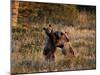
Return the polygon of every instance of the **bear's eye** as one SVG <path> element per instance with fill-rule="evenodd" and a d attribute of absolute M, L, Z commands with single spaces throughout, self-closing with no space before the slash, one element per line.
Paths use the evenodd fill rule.
<path fill-rule="evenodd" d="M 63 35 L 63 33 L 60 34 Z"/>
<path fill-rule="evenodd" d="M 43 28 L 43 30 L 46 30 L 46 28 Z"/>

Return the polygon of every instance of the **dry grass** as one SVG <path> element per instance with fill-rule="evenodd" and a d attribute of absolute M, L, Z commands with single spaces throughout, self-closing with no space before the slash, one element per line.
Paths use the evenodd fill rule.
<path fill-rule="evenodd" d="M 80 12 L 76 11 L 76 10 L 74 7 L 73 10 L 74 12 L 68 10 L 63 13 L 61 11 L 57 14 L 54 14 L 51 16 L 47 14 L 42 15 L 42 19 L 39 19 L 39 16 L 36 17 L 36 20 L 33 19 L 31 24 L 29 18 L 29 24 L 23 25 L 24 23 L 23 19 L 25 19 L 25 17 L 23 18 L 18 17 L 18 24 L 16 27 L 12 27 L 12 43 L 11 62 L 11 72 L 14 73 L 29 73 L 42 72 L 61 71 L 77 70 L 81 70 L 86 69 L 84 70 L 91 69 L 95 69 L 96 67 L 96 17 L 95 13 L 89 12 L 88 12 L 84 10 Z M 67 56 L 63 56 L 60 49 L 58 47 L 55 55 L 55 61 L 45 61 L 43 56 L 42 54 L 45 42 L 45 34 L 43 31 L 43 27 L 48 26 L 49 23 L 50 25 L 51 23 L 55 31 L 58 30 L 64 32 L 66 32 L 70 39 L 70 42 L 73 48 L 75 53 L 75 57 Z M 47 24 L 44 24 L 44 22 L 40 22 L 44 20 L 43 17 L 48 15 Z M 29 7 L 33 10 L 35 9 L 33 4 L 33 7 Z M 59 16 L 58 21 L 57 20 L 55 16 Z M 21 13 L 18 15 L 23 14 L 24 16 L 23 12 Z M 63 16 L 66 14 L 68 16 Z M 65 20 L 63 19 L 67 19 L 68 20 L 63 21 Z M 51 20 L 50 23 L 49 22 L 48 20 Z M 72 10 L 72 7 L 69 8 Z M 49 19 L 50 16 L 52 19 Z M 55 17 L 54 20 L 52 17 Z M 25 7 L 21 7 L 22 9 Z M 46 11 L 45 9 L 44 13 Z M 30 14 L 34 15 L 32 13 Z M 52 13 L 54 12 L 53 10 Z M 76 16 L 75 18 L 73 17 Z M 29 8 L 28 6 L 27 8 Z M 36 11 L 35 13 L 37 13 Z M 27 15 L 26 13 L 25 15 Z M 35 16 L 31 16 L 33 17 Z M 55 22 L 57 21 L 57 23 Z M 65 23 L 63 23 L 64 21 Z M 78 14 L 75 14 L 76 13 Z"/>
<path fill-rule="evenodd" d="M 18 25 L 18 27 L 16 28 L 12 28 L 12 45 L 11 62 L 11 69 L 12 73 L 26 73 L 43 72 L 60 71 L 76 70 L 87 69 L 95 69 L 96 67 L 96 54 L 95 56 L 96 49 L 95 44 L 96 40 L 95 35 L 96 35 L 95 28 L 90 30 L 91 29 L 79 29 L 76 25 L 76 27 L 69 26 L 69 27 L 65 25 L 66 26 L 58 25 L 53 25 L 55 30 L 58 30 L 57 29 L 62 31 L 63 30 L 67 32 L 68 32 L 69 38 L 70 38 L 70 42 L 72 45 L 74 49 L 75 53 L 75 57 L 65 56 L 63 56 L 60 49 L 58 47 L 55 54 L 56 58 L 55 62 L 49 61 L 44 61 L 43 55 L 42 55 L 44 43 L 45 43 L 45 35 L 42 29 L 43 26 L 36 24 L 38 25 L 30 25 L 30 28 L 28 29 L 24 29 L 23 25 Z"/>

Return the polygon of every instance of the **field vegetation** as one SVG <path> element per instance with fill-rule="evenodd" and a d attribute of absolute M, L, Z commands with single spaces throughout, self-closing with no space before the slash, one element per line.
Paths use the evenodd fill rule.
<path fill-rule="evenodd" d="M 12 30 L 11 34 L 12 38 L 11 45 L 12 43 L 11 58 L 11 72 L 14 73 L 27 73 L 44 72 L 61 71 L 78 70 L 82 70 L 95 69 L 96 67 L 96 7 L 94 6 L 75 5 L 62 4 L 58 4 L 40 3 L 24 2 L 20 1 L 19 9 L 18 22 L 16 27 L 13 27 L 12 25 Z M 70 39 L 70 42 L 73 48 L 75 53 L 75 57 L 65 56 L 63 56 L 60 49 L 58 47 L 55 54 L 56 58 L 55 61 L 45 61 L 42 53 L 45 43 L 45 38 L 46 36 L 44 32 L 43 31 L 43 27 L 47 27 L 50 23 L 52 25 L 54 30 L 64 31 L 65 32 L 66 31 Z"/>

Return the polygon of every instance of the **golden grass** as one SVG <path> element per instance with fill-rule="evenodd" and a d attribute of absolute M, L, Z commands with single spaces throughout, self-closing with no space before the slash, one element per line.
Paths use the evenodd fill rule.
<path fill-rule="evenodd" d="M 59 27 L 61 26 L 54 25 L 54 28 L 58 28 L 59 30 L 63 30 L 67 31 L 69 36 L 71 45 L 72 45 L 75 52 L 75 57 L 65 56 L 63 56 L 60 49 L 58 47 L 55 55 L 55 61 L 45 61 L 43 55 L 42 55 L 44 43 L 45 43 L 44 39 L 45 39 L 44 35 L 46 35 L 42 32 L 42 28 L 38 29 L 38 26 L 36 31 L 34 27 L 33 27 L 26 31 L 21 29 L 23 29 L 24 28 L 19 25 L 18 29 L 14 29 L 16 30 L 12 32 L 12 45 L 11 62 L 11 72 L 14 73 L 26 73 L 43 72 L 60 71 L 76 70 L 87 69 L 95 69 L 96 67 L 96 50 L 95 43 L 96 39 L 95 37 L 96 33 L 94 28 L 94 30 L 84 29 L 79 29 L 76 27 L 71 27 L 65 26 Z M 20 28 L 21 30 L 17 30 Z"/>

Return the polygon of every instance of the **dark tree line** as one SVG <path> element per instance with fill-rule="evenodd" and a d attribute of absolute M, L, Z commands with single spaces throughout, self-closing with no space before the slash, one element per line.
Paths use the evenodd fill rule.
<path fill-rule="evenodd" d="M 72 24 L 76 21 L 78 16 L 78 12 L 85 10 L 87 12 L 93 12 L 94 15 L 96 11 L 96 7 L 95 6 L 91 6 L 77 5 L 60 4 L 58 4 L 45 3 L 29 2 L 22 2 L 21 0 L 19 8 L 19 17 L 18 15 L 19 19 L 19 23 L 21 22 L 25 22 L 29 23 L 30 21 L 30 23 L 35 22 L 42 23 L 40 22 L 45 23 L 55 23 L 59 24 L 57 23 L 64 24 Z"/>

